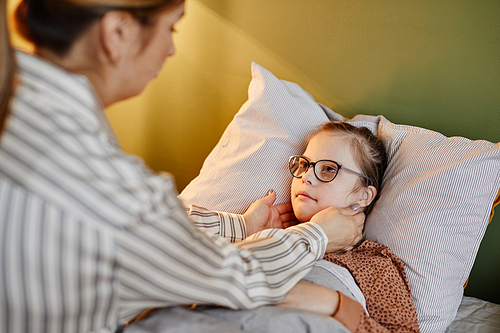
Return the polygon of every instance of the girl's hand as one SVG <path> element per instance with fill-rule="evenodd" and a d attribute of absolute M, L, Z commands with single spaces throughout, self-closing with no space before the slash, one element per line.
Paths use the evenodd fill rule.
<path fill-rule="evenodd" d="M 265 229 L 283 229 L 298 223 L 292 209 L 291 203 L 285 203 L 272 206 L 276 199 L 276 194 L 274 190 L 270 190 L 267 195 L 267 196 L 254 202 L 243 215 L 245 219 L 247 231 L 247 236 Z"/>
<path fill-rule="evenodd" d="M 338 292 L 325 287 L 313 284 L 304 280 L 301 280 L 287 293 L 283 301 L 276 306 L 288 307 L 311 311 L 323 315 L 332 316 L 338 308 L 339 298 Z"/>

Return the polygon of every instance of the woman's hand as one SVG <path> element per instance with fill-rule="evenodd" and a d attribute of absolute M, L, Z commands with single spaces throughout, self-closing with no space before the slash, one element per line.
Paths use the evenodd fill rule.
<path fill-rule="evenodd" d="M 364 213 L 347 208 L 341 210 L 329 207 L 323 210 L 314 215 L 311 219 L 311 222 L 314 222 L 320 225 L 328 237 L 328 242 L 326 250 L 326 253 L 351 250 L 355 246 L 362 240 L 362 234 L 365 217 Z"/>
<path fill-rule="evenodd" d="M 313 284 L 304 280 L 301 280 L 287 293 L 283 301 L 276 306 L 288 307 L 311 311 L 323 315 L 332 316 L 338 308 L 339 298 L 338 292 L 325 287 Z"/>
<path fill-rule="evenodd" d="M 270 190 L 267 195 L 267 196 L 254 202 L 243 215 L 245 219 L 247 231 L 247 236 L 262 230 L 276 228 L 283 229 L 298 223 L 292 209 L 291 203 L 285 203 L 272 206 L 276 199 L 276 194 L 274 190 Z"/>

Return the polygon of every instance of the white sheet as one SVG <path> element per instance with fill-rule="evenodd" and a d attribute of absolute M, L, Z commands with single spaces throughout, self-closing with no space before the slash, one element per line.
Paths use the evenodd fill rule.
<path fill-rule="evenodd" d="M 456 317 L 450 326 L 447 328 L 446 333 L 496 333 L 500 332 L 500 304 L 496 304 L 472 297 L 463 297 L 462 301 L 457 313 Z"/>
<path fill-rule="evenodd" d="M 345 268 L 327 261 L 323 260 L 319 260 L 314 266 L 320 267 L 326 270 L 337 277 L 343 284 L 347 287 L 354 297 L 354 299 L 360 303 L 368 314 L 366 307 L 366 300 L 359 287 L 349 271 Z"/>

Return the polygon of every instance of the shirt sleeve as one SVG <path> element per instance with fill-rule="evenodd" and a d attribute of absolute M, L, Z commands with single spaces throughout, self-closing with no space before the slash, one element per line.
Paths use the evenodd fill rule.
<path fill-rule="evenodd" d="M 407 308 L 404 303 L 396 303 L 392 306 L 386 304 L 389 297 L 376 297 L 380 295 L 374 294 L 375 301 L 378 301 L 386 307 L 387 311 L 372 316 L 368 316 L 361 305 L 356 301 L 338 292 L 340 297 L 338 308 L 333 317 L 345 326 L 350 331 L 354 333 L 420 333 L 417 320 L 405 318 L 405 312 L 407 312 Z M 396 300 L 394 296 L 392 300 Z"/>
<path fill-rule="evenodd" d="M 361 304 L 338 291 L 339 299 L 338 307 L 333 317 L 341 323 L 351 332 L 357 332 L 361 322 L 368 317 Z"/>
<path fill-rule="evenodd" d="M 420 333 L 415 307 L 412 302 L 411 295 L 408 290 L 407 283 L 397 275 L 396 269 L 390 267 L 378 273 L 380 274 L 369 293 L 370 297 L 367 297 L 367 306 L 370 316 L 363 311 L 359 317 L 359 324 L 355 332 L 362 333 L 369 333 L 373 332 L 378 333 Z"/>
<path fill-rule="evenodd" d="M 195 205 L 191 205 L 186 210 L 189 218 L 199 230 L 201 230 L 209 235 L 217 235 L 221 237 L 226 238 L 232 243 L 240 241 L 247 237 L 246 226 L 245 221 L 242 215 L 215 211 L 210 211 L 204 208 Z"/>
<path fill-rule="evenodd" d="M 147 209 L 141 212 L 140 221 L 123 230 L 118 237 L 119 248 L 120 286 L 121 309 L 120 318 L 127 321 L 148 307 L 201 303 L 217 304 L 236 309 L 250 309 L 261 305 L 279 302 L 284 296 L 300 279 L 306 275 L 314 263 L 324 255 L 327 242 L 327 236 L 319 225 L 312 223 L 306 223 L 286 229 L 270 229 L 254 234 L 242 241 L 233 244 L 227 239 L 200 232 L 186 216 L 185 211 L 173 190 L 165 189 L 162 197 L 157 197 L 158 202 L 152 202 Z"/>

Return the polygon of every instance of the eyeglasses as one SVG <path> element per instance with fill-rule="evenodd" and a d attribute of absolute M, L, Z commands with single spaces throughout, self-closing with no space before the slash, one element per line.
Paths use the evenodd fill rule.
<path fill-rule="evenodd" d="M 373 183 L 372 179 L 362 174 L 355 171 L 342 166 L 340 163 L 330 160 L 321 160 L 314 162 L 309 161 L 306 157 L 298 155 L 290 156 L 289 163 L 289 168 L 292 176 L 296 178 L 300 178 L 309 170 L 310 166 L 313 166 L 314 174 L 319 181 L 326 182 L 330 182 L 334 180 L 340 171 L 340 170 L 344 170 L 351 173 L 361 177 L 367 179 L 370 185 L 374 184 Z"/>

